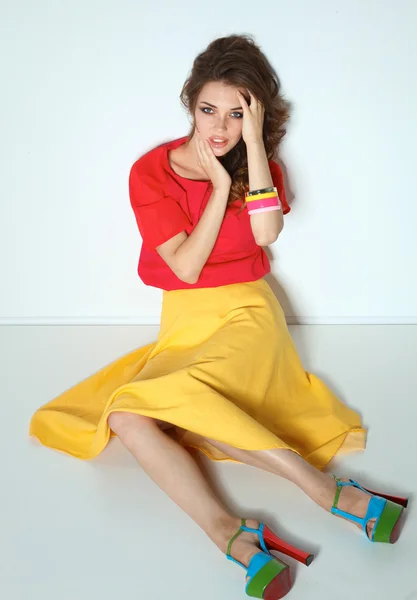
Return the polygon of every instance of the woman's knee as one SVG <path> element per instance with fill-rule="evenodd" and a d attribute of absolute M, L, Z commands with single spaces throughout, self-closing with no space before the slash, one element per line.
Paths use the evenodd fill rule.
<path fill-rule="evenodd" d="M 121 411 L 116 411 L 109 414 L 108 421 L 109 426 L 116 434 L 116 435 L 123 439 L 130 434 L 135 433 L 146 428 L 158 426 L 160 429 L 165 430 L 173 427 L 171 424 L 142 415 L 134 413 Z"/>
<path fill-rule="evenodd" d="M 146 416 L 128 412 L 116 411 L 109 414 L 108 421 L 109 426 L 120 438 L 124 438 L 133 432 L 137 432 L 145 427 L 151 426 L 155 423 L 153 419 Z"/>

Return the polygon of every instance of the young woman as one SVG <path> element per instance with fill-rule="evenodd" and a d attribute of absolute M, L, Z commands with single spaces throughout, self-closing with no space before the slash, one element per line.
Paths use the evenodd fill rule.
<path fill-rule="evenodd" d="M 289 213 L 280 166 L 272 159 L 283 136 L 288 113 L 275 72 L 251 37 L 235 35 L 215 40 L 195 59 L 192 71 L 183 88 L 181 98 L 190 115 L 193 127 L 187 136 L 157 147 L 134 162 L 129 179 L 130 199 L 143 241 L 138 270 L 143 282 L 164 290 L 160 332 L 156 342 L 131 352 L 39 409 L 32 418 L 31 431 L 43 444 L 82 459 L 91 459 L 104 449 L 111 435 L 116 435 L 151 477 L 203 530 L 227 557 L 247 569 L 247 594 L 253 597 L 275 600 L 284 596 L 292 586 L 288 566 L 269 552 L 274 548 L 309 565 L 312 556 L 283 542 L 262 523 L 235 515 L 217 499 L 187 448 L 196 448 L 215 460 L 228 459 L 255 466 L 290 480 L 325 510 L 354 522 L 371 541 L 395 542 L 405 500 L 371 493 L 355 482 L 334 479 L 321 471 L 338 452 L 364 448 L 366 435 L 358 415 L 343 404 L 319 379 L 303 370 L 280 307 L 264 277 L 271 269 L 263 247 L 276 241 L 283 228 L 283 214 Z"/>

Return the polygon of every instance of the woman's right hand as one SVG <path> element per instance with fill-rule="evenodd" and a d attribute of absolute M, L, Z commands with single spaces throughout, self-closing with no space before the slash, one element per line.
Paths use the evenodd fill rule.
<path fill-rule="evenodd" d="M 230 190 L 232 182 L 231 177 L 215 155 L 208 141 L 203 139 L 197 129 L 196 131 L 196 146 L 200 168 L 204 171 L 211 181 L 214 189 L 223 190 Z"/>

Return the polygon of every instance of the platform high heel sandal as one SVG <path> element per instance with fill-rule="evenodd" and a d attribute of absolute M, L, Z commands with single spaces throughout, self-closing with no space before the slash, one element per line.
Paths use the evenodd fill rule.
<path fill-rule="evenodd" d="M 400 532 L 400 518 L 405 507 L 407 507 L 408 499 L 374 492 L 363 487 L 355 481 L 351 480 L 344 482 L 335 476 L 337 488 L 333 506 L 331 510 L 332 514 L 343 517 L 355 523 L 360 524 L 367 538 L 372 542 L 395 543 L 398 539 Z M 360 489 L 371 496 L 366 516 L 362 518 L 340 510 L 337 506 L 342 488 L 346 486 L 352 486 Z M 375 519 L 375 525 L 369 538 L 367 531 L 367 524 L 371 519 Z"/>
<path fill-rule="evenodd" d="M 250 528 L 246 526 L 246 520 L 242 519 L 241 527 L 229 542 L 226 555 L 228 559 L 234 562 L 246 570 L 249 578 L 246 587 L 247 596 L 264 600 L 278 600 L 286 595 L 290 591 L 292 584 L 289 567 L 271 554 L 270 550 L 275 550 L 293 558 L 309 567 L 315 555 L 307 553 L 292 546 L 279 538 L 264 524 L 260 524 L 259 529 Z M 258 535 L 262 550 L 253 556 L 247 568 L 231 556 L 232 544 L 243 531 L 254 533 Z"/>

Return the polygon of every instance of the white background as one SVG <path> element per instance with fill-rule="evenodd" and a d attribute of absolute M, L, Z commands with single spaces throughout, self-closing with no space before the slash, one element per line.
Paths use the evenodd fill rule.
<path fill-rule="evenodd" d="M 3 1 L 0 5 L 0 51 L 2 91 L 0 98 L 1 139 L 0 258 L 1 279 L 0 314 L 3 323 L 51 322 L 158 323 L 161 293 L 142 285 L 136 274 L 140 240 L 128 198 L 128 176 L 131 165 L 143 153 L 158 144 L 188 133 L 188 119 L 180 104 L 179 95 L 194 58 L 217 36 L 251 32 L 279 73 L 286 96 L 293 104 L 292 122 L 282 152 L 294 198 L 283 234 L 273 248 L 273 270 L 288 298 L 283 302 L 287 315 L 308 322 L 417 322 L 417 292 L 416 275 L 417 171 L 415 167 L 417 128 L 417 3 L 413 0 L 318 0 L 264 1 L 240 4 L 218 2 L 109 0 L 35 1 Z"/>

